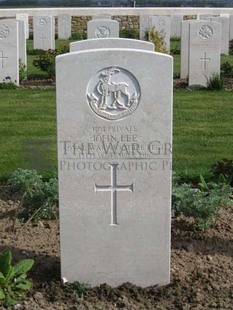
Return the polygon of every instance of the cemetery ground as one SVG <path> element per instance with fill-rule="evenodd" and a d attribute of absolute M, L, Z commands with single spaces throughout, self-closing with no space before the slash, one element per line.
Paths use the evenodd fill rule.
<path fill-rule="evenodd" d="M 32 66 L 32 62 L 36 55 L 28 56 L 30 72 L 34 77 L 29 84 L 17 89 L 0 89 L 0 143 L 1 147 L 0 168 L 0 252 L 11 249 L 14 262 L 27 258 L 34 258 L 35 264 L 28 274 L 33 283 L 33 287 L 16 309 L 81 309 L 123 309 L 127 310 L 150 309 L 233 309 L 233 263 L 232 259 L 233 247 L 233 210 L 231 206 L 222 206 L 214 226 L 204 231 L 195 228 L 191 219 L 182 215 L 172 217 L 171 264 L 171 284 L 164 287 L 155 286 L 142 288 L 126 282 L 115 289 L 105 284 L 90 289 L 84 282 L 69 289 L 61 284 L 60 275 L 59 220 L 28 221 L 28 223 L 21 224 L 15 220 L 17 211 L 22 201 L 22 193 L 15 191 L 6 181 L 18 167 L 29 168 L 31 163 L 27 161 L 32 155 L 30 150 L 25 151 L 26 144 L 32 144 L 41 157 L 50 164 L 50 171 L 43 174 L 45 180 L 56 175 L 57 168 L 56 145 L 56 121 L 55 88 L 51 80 L 47 79 L 45 73 Z M 232 102 L 233 96 L 232 87 L 228 85 L 228 90 L 217 91 L 189 90 L 180 87 L 174 91 L 173 167 L 181 182 L 197 184 L 201 175 L 208 181 L 212 180 L 211 165 L 224 158 L 233 159 L 232 136 Z M 47 158 L 40 151 L 40 145 L 48 141 Z M 179 55 L 175 55 L 174 72 L 178 74 Z M 223 62 L 228 61 L 233 63 L 232 56 L 224 56 Z M 42 77 L 35 79 L 38 74 Z M 4 308 L 0 303 L 0 310 Z"/>

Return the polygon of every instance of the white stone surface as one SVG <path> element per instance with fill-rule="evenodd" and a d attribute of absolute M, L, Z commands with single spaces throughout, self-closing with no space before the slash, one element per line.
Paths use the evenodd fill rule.
<path fill-rule="evenodd" d="M 27 66 L 27 59 L 26 42 L 26 38 L 25 25 L 25 21 L 21 20 L 12 19 L 8 19 L 11 20 L 16 21 L 18 24 L 18 48 L 19 60 L 20 58 L 23 65 Z"/>
<path fill-rule="evenodd" d="M 152 51 L 154 50 L 154 44 L 152 43 L 139 40 L 130 39 L 114 38 L 104 38 L 102 39 L 94 39 L 82 40 L 70 43 L 70 52 L 72 52 L 90 49 L 109 48 L 131 48 L 147 50 Z"/>
<path fill-rule="evenodd" d="M 26 39 L 30 38 L 29 37 L 29 18 L 28 14 L 24 13 L 16 13 L 16 20 L 21 20 L 25 22 L 25 31 Z"/>
<path fill-rule="evenodd" d="M 57 57 L 56 64 L 57 117 L 58 135 L 60 227 L 61 243 L 61 276 L 69 281 L 87 282 L 94 286 L 104 283 L 116 286 L 128 281 L 142 286 L 158 284 L 168 284 L 170 280 L 170 256 L 171 160 L 172 104 L 173 64 L 170 56 L 153 52 L 133 49 L 96 49 L 65 54 Z"/>
<path fill-rule="evenodd" d="M 71 36 L 71 15 L 67 14 L 62 14 L 58 15 L 58 38 L 61 39 L 69 39 Z"/>
<path fill-rule="evenodd" d="M 181 43 L 180 62 L 180 78 L 184 79 L 188 78 L 189 66 L 189 39 L 190 41 L 189 32 L 189 26 L 190 22 L 197 22 L 195 21 L 186 20 L 181 23 Z"/>
<path fill-rule="evenodd" d="M 181 23 L 183 20 L 183 15 L 181 14 L 171 14 L 170 17 L 170 36 L 172 37 L 176 37 L 180 38 L 181 36 Z"/>
<path fill-rule="evenodd" d="M 87 24 L 87 35 L 88 39 L 97 38 L 98 38 L 119 37 L 119 24 L 117 21 L 108 19 L 92 19 L 94 20 L 90 20 Z"/>
<path fill-rule="evenodd" d="M 221 32 L 221 27 L 220 23 L 213 22 L 207 21 L 199 21 L 190 23 L 190 43 L 189 66 L 189 85 L 199 84 L 200 85 L 206 86 L 208 78 L 214 73 L 220 74 L 220 56 L 221 46 L 220 42 Z"/>
<path fill-rule="evenodd" d="M 233 15 L 230 15 L 229 18 L 229 40 L 232 40 L 233 38 Z"/>
<path fill-rule="evenodd" d="M 0 20 L 0 83 L 5 82 L 12 82 L 18 85 L 19 83 L 19 62 L 18 57 L 19 59 L 18 50 L 18 23 L 14 20 Z"/>
<path fill-rule="evenodd" d="M 55 27 L 54 17 L 52 16 L 35 16 L 33 19 L 33 39 L 34 49 L 41 49 L 45 50 L 54 49 L 55 47 L 55 35 L 54 31 Z"/>
<path fill-rule="evenodd" d="M 146 33 L 148 32 L 149 28 L 149 15 L 140 15 L 140 22 L 139 20 L 140 26 L 139 24 L 140 30 L 140 39 L 142 40 L 146 40 Z"/>
<path fill-rule="evenodd" d="M 168 52 L 170 51 L 170 17 L 166 16 L 150 16 L 149 19 L 149 29 L 155 29 L 160 34 L 164 37 L 165 46 Z"/>
<path fill-rule="evenodd" d="M 221 16 L 223 17 L 215 17 L 211 18 L 211 21 L 217 22 L 221 23 L 221 54 L 229 55 L 229 17 L 225 16 Z"/>

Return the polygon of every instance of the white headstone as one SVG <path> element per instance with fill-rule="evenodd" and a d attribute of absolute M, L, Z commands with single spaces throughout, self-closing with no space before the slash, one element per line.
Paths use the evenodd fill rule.
<path fill-rule="evenodd" d="M 150 16 L 149 19 L 149 28 L 150 30 L 153 29 L 159 33 L 160 35 L 164 37 L 165 47 L 169 53 L 170 49 L 170 17 L 166 16 Z"/>
<path fill-rule="evenodd" d="M 221 27 L 220 23 L 205 21 L 198 21 L 190 23 L 190 42 L 189 65 L 189 85 L 199 84 L 200 85 L 207 86 L 207 79 L 213 74 L 220 74 L 220 52 L 221 46 L 220 41 L 221 31 Z"/>
<path fill-rule="evenodd" d="M 197 17 L 198 20 L 209 20 L 214 16 L 211 14 L 198 14 Z"/>
<path fill-rule="evenodd" d="M 25 25 L 25 21 L 21 20 L 12 19 L 8 19 L 11 20 L 16 21 L 18 24 L 18 50 L 19 58 L 24 65 L 27 66 L 27 58 L 26 41 Z"/>
<path fill-rule="evenodd" d="M 233 38 L 233 15 L 230 15 L 229 20 L 229 40 L 232 40 Z"/>
<path fill-rule="evenodd" d="M 58 15 L 58 38 L 61 39 L 69 39 L 71 36 L 71 15 L 69 14 L 62 14 Z"/>
<path fill-rule="evenodd" d="M 55 47 L 55 36 L 54 31 L 55 25 L 53 16 L 34 16 L 33 19 L 33 37 L 34 49 L 40 49 L 45 50 L 54 49 Z"/>
<path fill-rule="evenodd" d="M 18 43 L 18 22 L 11 20 L 0 20 L 0 83 L 5 82 L 12 82 L 18 85 L 19 83 L 19 66 Z"/>
<path fill-rule="evenodd" d="M 25 34 L 27 40 L 29 37 L 29 18 L 28 14 L 24 13 L 16 13 L 16 20 L 21 20 L 25 22 Z"/>
<path fill-rule="evenodd" d="M 189 28 L 190 20 L 185 20 L 187 21 L 182 21 L 181 26 L 181 43 L 180 62 L 180 78 L 184 79 L 188 78 L 189 56 Z"/>
<path fill-rule="evenodd" d="M 173 14 L 171 15 L 170 16 L 170 36 L 172 37 L 176 37 L 180 38 L 181 36 L 181 23 L 183 19 L 183 15 L 181 14 Z"/>
<path fill-rule="evenodd" d="M 211 21 L 217 22 L 221 23 L 221 54 L 229 55 L 229 17 L 225 16 L 220 16 L 222 17 L 215 17 L 211 18 Z"/>
<path fill-rule="evenodd" d="M 152 43 L 139 40 L 130 39 L 114 38 L 105 38 L 101 39 L 94 39 L 82 40 L 70 43 L 70 52 L 72 52 L 90 49 L 109 48 L 131 48 L 147 50 L 153 51 L 154 49 L 154 44 Z"/>
<path fill-rule="evenodd" d="M 58 137 L 59 179 L 60 230 L 61 240 L 61 273 L 69 282 L 78 281 L 97 285 L 105 283 L 115 286 L 128 281 L 143 286 L 158 284 L 168 284 L 170 280 L 170 258 L 171 156 L 172 88 L 173 79 L 172 72 L 172 57 L 154 52 L 132 49 L 96 49 L 65 54 L 57 57 L 56 64 L 57 115 Z"/>
<path fill-rule="evenodd" d="M 140 39 L 142 40 L 146 40 L 147 35 L 146 35 L 149 29 L 149 15 L 140 15 Z"/>
<path fill-rule="evenodd" d="M 117 21 L 108 19 L 92 19 L 94 20 L 90 20 L 87 24 L 87 35 L 88 39 L 97 38 L 98 38 L 119 37 L 119 24 Z"/>

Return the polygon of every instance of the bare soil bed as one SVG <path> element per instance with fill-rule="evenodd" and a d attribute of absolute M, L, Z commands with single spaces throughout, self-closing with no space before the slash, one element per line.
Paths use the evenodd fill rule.
<path fill-rule="evenodd" d="M 33 280 L 33 289 L 28 293 L 27 298 L 12 309 L 33 310 L 42 309 L 46 310 L 55 309 L 73 310 L 78 309 L 108 309 L 140 310 L 149 309 L 223 309 L 233 309 L 233 208 L 228 207 L 222 210 L 214 227 L 205 232 L 195 231 L 191 227 L 189 221 L 183 217 L 172 219 L 171 279 L 171 284 L 164 287 L 153 286 L 142 288 L 126 282 L 117 288 L 112 288 L 106 284 L 88 289 L 86 297 L 78 299 L 72 294 L 65 292 L 60 280 L 59 228 L 59 221 L 44 221 L 37 224 L 31 223 L 14 229 L 15 213 L 20 202 L 20 195 L 13 193 L 8 186 L 0 186 L 0 252 L 11 249 L 15 262 L 26 257 L 35 259 L 35 265 L 28 275 Z M 1 304 L 0 309 L 5 309 Z"/>

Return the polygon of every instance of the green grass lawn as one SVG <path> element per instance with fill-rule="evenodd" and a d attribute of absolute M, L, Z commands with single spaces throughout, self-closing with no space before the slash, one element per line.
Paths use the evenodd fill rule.
<path fill-rule="evenodd" d="M 185 177 L 191 178 L 202 174 L 207 177 L 212 164 L 223 158 L 233 159 L 233 150 L 232 143 L 233 139 L 232 122 L 232 112 L 233 92 L 223 91 L 218 92 L 198 91 L 174 91 L 174 104 L 173 169 L 179 174 Z M 49 148 L 48 153 L 49 159 L 52 163 L 52 167 L 50 170 L 50 175 L 55 175 L 57 171 L 56 160 L 56 124 L 55 89 L 40 89 L 28 90 L 18 89 L 16 90 L 0 90 L 0 143 L 1 147 L 0 168 L 0 179 L 6 179 L 16 168 L 21 167 L 26 168 L 28 163 L 25 160 L 25 148 L 32 143 L 37 142 L 36 149 L 30 156 L 36 155 L 40 156 L 40 152 L 43 147 L 43 141 L 49 140 Z M 42 155 L 41 159 L 46 161 Z"/>

